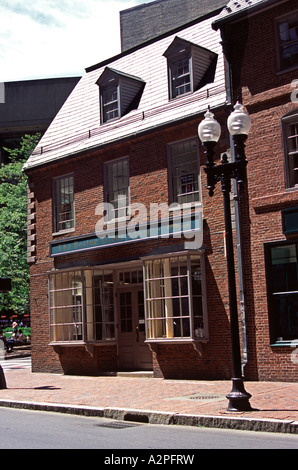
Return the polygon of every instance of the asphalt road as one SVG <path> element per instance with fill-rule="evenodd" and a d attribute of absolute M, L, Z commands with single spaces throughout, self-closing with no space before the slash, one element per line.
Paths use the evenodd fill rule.
<path fill-rule="evenodd" d="M 146 455 L 161 455 L 153 450 L 162 449 L 167 450 L 170 455 L 193 455 L 198 458 L 195 449 L 298 449 L 298 435 L 224 430 L 178 426 L 160 425 L 115 421 L 102 418 L 92 418 L 46 412 L 4 408 L 0 408 L 0 449 L 102 449 L 101 459 L 120 457 L 124 450 L 126 456 L 130 456 L 129 449 L 147 449 Z M 133 462 L 123 463 L 133 466 Z M 158 463 L 151 460 L 152 465 Z M 190 453 L 189 448 L 195 451 Z M 107 461 L 103 463 L 116 463 Z M 172 464 L 178 463 L 172 460 Z M 160 463 L 170 463 L 161 461 Z"/>

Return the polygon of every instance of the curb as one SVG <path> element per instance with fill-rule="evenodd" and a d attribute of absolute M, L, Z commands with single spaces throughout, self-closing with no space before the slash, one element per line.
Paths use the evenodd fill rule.
<path fill-rule="evenodd" d="M 260 419 L 241 417 L 230 417 L 199 415 L 193 415 L 155 411 L 106 407 L 77 406 L 66 404 L 44 403 L 38 403 L 4 400 L 0 400 L 0 407 L 5 407 L 38 411 L 42 411 L 69 414 L 90 417 L 96 417 L 141 423 L 201 427 L 236 430 L 242 430 L 260 432 L 269 432 L 298 434 L 298 421 L 271 419 Z"/>
<path fill-rule="evenodd" d="M 4 357 L 4 361 L 8 361 L 13 359 L 17 359 L 27 357 L 31 357 L 31 353 L 16 353 L 15 355 L 7 356 Z"/>

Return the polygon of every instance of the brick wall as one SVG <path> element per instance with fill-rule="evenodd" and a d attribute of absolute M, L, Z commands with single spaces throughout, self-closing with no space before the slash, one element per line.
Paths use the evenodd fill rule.
<path fill-rule="evenodd" d="M 246 205 L 242 204 L 245 282 L 248 312 L 248 332 L 249 362 L 246 369 L 248 379 L 283 381 L 296 381 L 298 377 L 298 368 L 291 360 L 292 347 L 271 347 L 270 342 L 264 250 L 264 244 L 273 241 L 282 241 L 287 239 L 282 231 L 281 209 L 298 205 L 298 190 L 290 191 L 285 189 L 284 165 L 280 118 L 298 106 L 290 101 L 291 81 L 298 78 L 298 69 L 281 73 L 277 70 L 277 57 L 275 45 L 275 25 L 274 20 L 280 16 L 297 9 L 297 2 L 289 1 L 233 25 L 230 30 L 232 41 L 232 56 L 234 96 L 240 96 L 252 119 L 252 127 L 247 142 L 248 173 L 247 192 L 246 196 L 249 200 L 249 214 Z"/>
<path fill-rule="evenodd" d="M 167 162 L 167 144 L 197 135 L 198 118 L 192 122 L 171 128 L 103 151 L 97 152 L 33 172 L 30 177 L 34 184 L 34 189 L 36 208 L 36 262 L 31 265 L 32 348 L 33 371 L 41 371 L 75 373 L 83 373 L 84 363 L 89 374 L 99 373 L 110 368 L 115 369 L 116 353 L 112 346 L 95 347 L 93 355 L 81 347 L 49 347 L 48 274 L 53 267 L 89 265 L 99 265 L 108 261 L 116 261 L 149 254 L 168 245 L 178 245 L 179 240 L 157 240 L 106 248 L 92 252 L 63 256 L 56 259 L 49 258 L 49 242 L 56 239 L 52 235 L 52 205 L 51 200 L 52 178 L 73 172 L 75 180 L 75 204 L 76 222 L 75 231 L 63 237 L 83 235 L 94 232 L 98 218 L 95 214 L 95 209 L 98 203 L 103 202 L 103 162 L 129 155 L 130 163 L 130 176 L 131 202 L 141 202 L 149 208 L 150 203 L 169 202 Z M 154 360 L 155 375 L 182 377 L 184 369 L 184 377 L 195 378 L 207 377 L 216 378 L 229 378 L 231 373 L 230 333 L 228 315 L 228 294 L 225 253 L 224 248 L 224 221 L 221 188 L 215 191 L 214 197 L 210 198 L 205 189 L 206 183 L 205 174 L 202 170 L 202 187 L 204 206 L 204 244 L 206 248 L 206 256 L 208 295 L 208 305 L 210 340 L 199 353 L 192 345 L 184 345 L 160 346 L 159 351 Z M 223 134 L 221 144 L 218 148 L 218 153 L 226 150 L 227 136 L 224 126 L 225 116 L 218 115 L 218 119 L 223 121 Z M 201 148 L 201 164 L 204 165 L 205 157 Z M 106 363 L 106 356 L 111 358 Z"/>

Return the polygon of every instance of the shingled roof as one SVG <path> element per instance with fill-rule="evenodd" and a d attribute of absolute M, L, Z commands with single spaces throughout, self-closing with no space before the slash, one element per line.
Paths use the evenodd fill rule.
<path fill-rule="evenodd" d="M 173 34 L 160 38 L 149 44 L 141 46 L 135 50 L 124 53 L 87 69 L 85 74 L 81 79 L 61 109 L 25 165 L 23 170 L 29 170 L 101 148 L 121 140 L 144 134 L 179 121 L 200 115 L 206 110 L 208 105 L 215 107 L 224 105 L 226 101 L 224 70 L 224 65 L 219 33 L 212 30 L 212 17 L 180 30 L 177 34 Z M 218 58 L 213 83 L 208 83 L 194 92 L 169 101 L 168 90 L 167 59 L 164 54 L 177 35 L 181 38 L 218 54 Z M 122 73 L 137 77 L 144 81 L 145 85 L 138 107 L 119 119 L 114 121 L 100 124 L 100 105 L 98 80 L 107 66 Z"/>
<path fill-rule="evenodd" d="M 259 9 L 263 7 L 266 7 L 272 4 L 280 2 L 280 0 L 230 0 L 228 4 L 223 8 L 221 12 L 216 18 L 213 23 L 214 30 L 217 30 L 222 25 L 227 22 L 229 22 L 242 16 L 248 14 L 250 14 Z"/>

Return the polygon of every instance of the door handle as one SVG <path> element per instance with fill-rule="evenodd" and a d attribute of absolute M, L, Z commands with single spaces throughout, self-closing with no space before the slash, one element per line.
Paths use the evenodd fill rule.
<path fill-rule="evenodd" d="M 139 342 L 139 328 L 137 325 L 136 330 L 136 341 Z"/>

